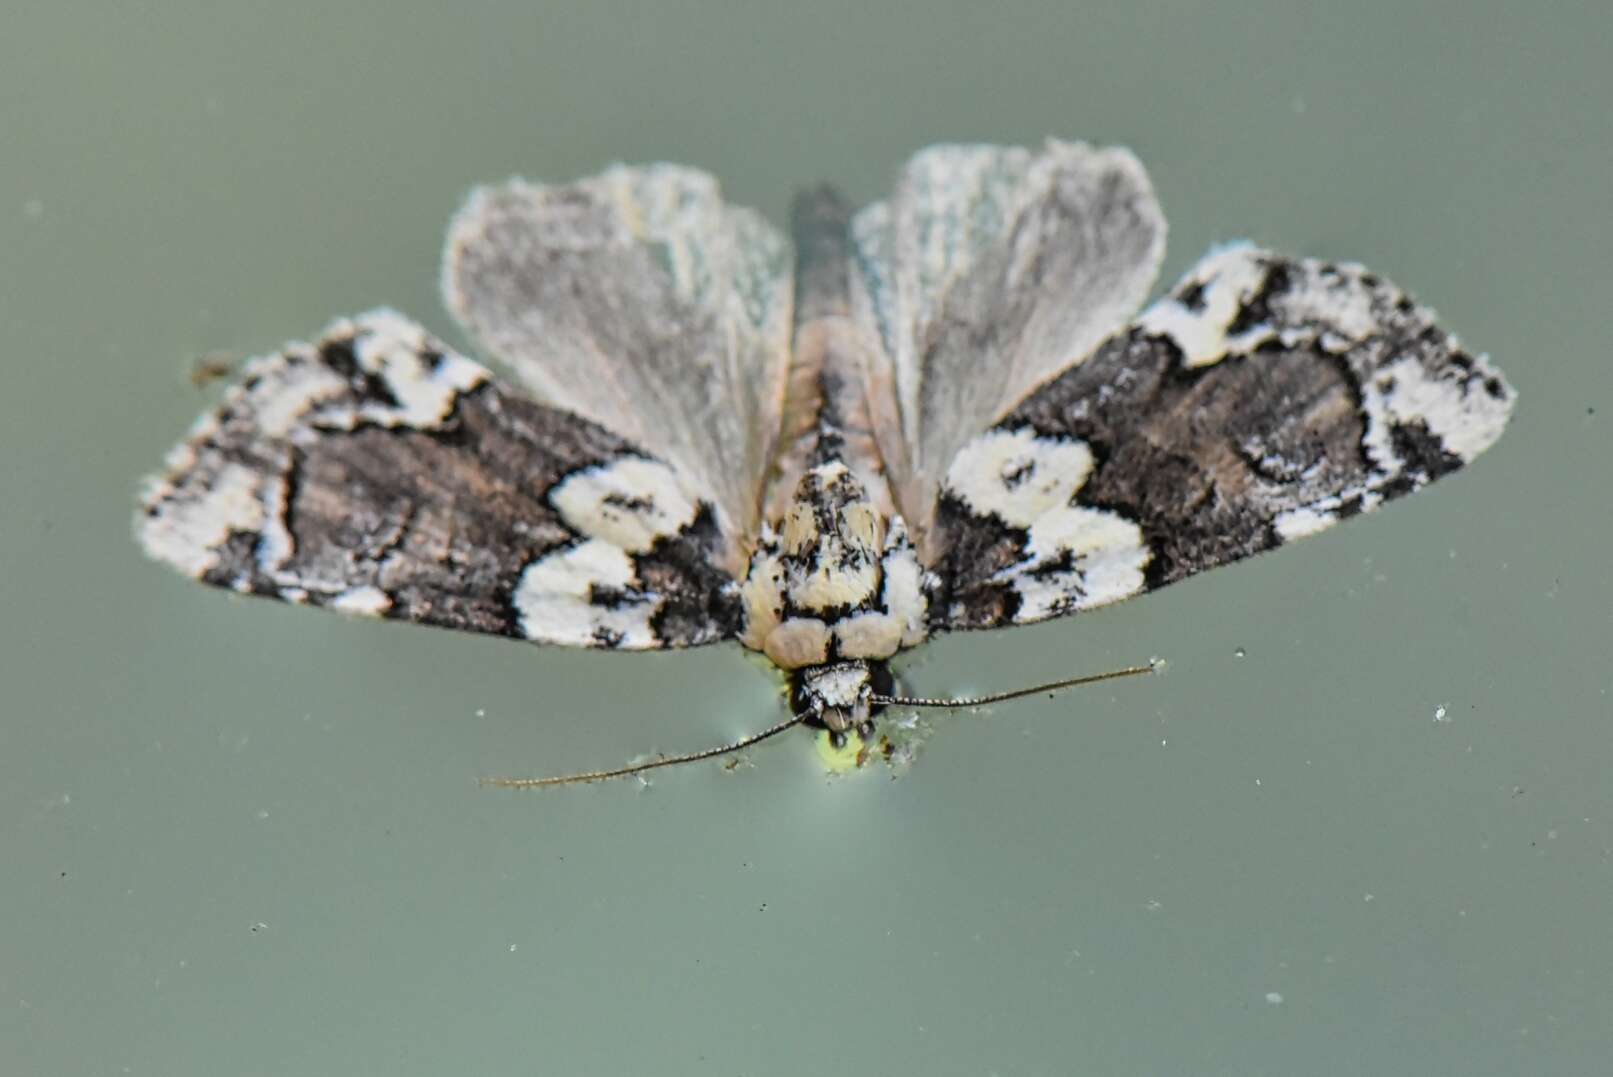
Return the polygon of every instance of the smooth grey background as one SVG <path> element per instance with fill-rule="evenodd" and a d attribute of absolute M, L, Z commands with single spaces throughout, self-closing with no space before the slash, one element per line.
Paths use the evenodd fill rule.
<path fill-rule="evenodd" d="M 0 23 L 0 317 L 8 375 L 0 403 L 0 1073 L 17 1074 L 663 1073 L 1598 1074 L 1613 1052 L 1610 730 L 1609 283 L 1613 18 L 1602 3 L 1262 3 L 622 5 L 280 3 L 10 4 Z M 917 654 L 908 680 L 927 695 L 996 688 L 1163 655 L 1171 674 L 944 720 L 912 771 L 827 780 L 806 734 L 769 745 L 733 774 L 705 764 L 634 782 L 524 796 L 478 790 L 476 776 L 615 764 L 643 751 L 697 748 L 776 720 L 775 684 L 732 646 L 664 656 L 575 653 L 313 613 L 199 588 L 142 559 L 128 535 L 135 486 L 216 392 L 186 380 L 198 355 L 261 352 L 341 315 L 387 302 L 450 334 L 435 291 L 440 231 L 466 186 L 513 173 L 565 180 L 619 159 L 694 162 L 722 176 L 729 196 L 781 220 L 793 184 L 824 177 L 876 198 L 906 154 L 937 139 L 1033 142 L 1050 133 L 1131 144 L 1149 165 L 1173 227 L 1167 281 L 1216 241 L 1246 236 L 1288 251 L 1357 259 L 1409 287 L 1506 371 L 1521 393 L 1512 430 L 1477 466 L 1367 521 L 1112 609 L 1034 628 L 943 638 Z"/>

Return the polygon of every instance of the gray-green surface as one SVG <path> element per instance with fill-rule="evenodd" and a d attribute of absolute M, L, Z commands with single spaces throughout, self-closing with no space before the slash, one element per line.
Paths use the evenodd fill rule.
<path fill-rule="evenodd" d="M 658 4 L 536 14 L 508 5 L 11 5 L 0 19 L 0 317 L 9 381 L 0 396 L 0 1072 L 8 1074 L 666 1073 L 1598 1074 L 1613 1055 L 1610 478 L 1613 408 L 1608 319 L 1613 19 L 1603 4 L 1141 4 L 905 7 Z M 439 234 L 464 187 L 515 172 L 564 180 L 616 159 L 696 162 L 779 221 L 793 183 L 825 176 L 870 199 L 912 149 L 940 138 L 1032 142 L 1050 133 L 1130 143 L 1149 165 L 1173 227 L 1168 278 L 1217 240 L 1246 235 L 1287 251 L 1358 259 L 1409 287 L 1505 369 L 1522 395 L 1511 431 L 1471 469 L 1404 503 L 1292 548 L 1072 621 L 933 642 L 910 667 L 910 684 L 931 694 L 1004 686 L 1163 654 L 1171 675 L 945 720 L 910 774 L 827 781 L 804 733 L 752 753 L 750 768 L 692 767 L 631 783 L 522 796 L 478 790 L 474 777 L 617 763 L 643 750 L 699 747 L 775 720 L 774 684 L 732 647 L 669 655 L 575 654 L 231 599 L 143 561 L 128 535 L 134 485 L 212 396 L 185 377 L 198 354 L 260 351 L 342 314 L 388 302 L 448 332 L 435 292 Z"/>

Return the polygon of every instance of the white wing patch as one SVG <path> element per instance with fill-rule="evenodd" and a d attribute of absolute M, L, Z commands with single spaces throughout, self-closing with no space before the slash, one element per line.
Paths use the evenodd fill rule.
<path fill-rule="evenodd" d="M 149 555 L 172 564 L 187 575 L 201 578 L 219 562 L 220 551 L 232 531 L 256 531 L 264 526 L 266 513 L 259 474 L 241 465 L 229 463 L 221 467 L 213 484 L 195 496 L 169 502 L 164 510 L 142 521 L 138 537 Z M 145 495 L 149 500 L 169 497 L 172 488 L 163 482 L 153 483 Z M 169 460 L 183 460 L 185 453 L 175 453 Z"/>
<path fill-rule="evenodd" d="M 1289 348 L 1312 344 L 1330 353 L 1344 352 L 1384 330 L 1384 296 L 1377 293 L 1376 277 L 1359 264 L 1286 259 L 1246 242 L 1215 248 L 1189 270 L 1171 292 L 1140 315 L 1135 324 L 1141 331 L 1169 337 L 1182 353 L 1184 366 L 1193 368 L 1211 365 L 1229 356 L 1247 355 L 1268 344 Z M 1271 276 L 1274 265 L 1280 270 L 1277 281 Z M 1419 312 L 1432 322 L 1432 311 Z"/>
<path fill-rule="evenodd" d="M 943 494 L 956 498 L 976 517 L 994 517 L 1004 525 L 1025 531 L 1024 558 L 998 571 L 991 579 L 1012 586 L 1019 596 L 1015 620 L 1029 622 L 1122 599 L 1143 591 L 1150 553 L 1139 525 L 1115 512 L 1073 504 L 1091 472 L 1094 459 L 1088 446 L 1078 439 L 1041 437 L 1029 428 L 990 431 L 964 446 L 948 472 Z"/>
<path fill-rule="evenodd" d="M 1335 512 L 1317 505 L 1311 505 L 1280 512 L 1274 520 L 1274 528 L 1279 537 L 1286 542 L 1316 534 L 1334 525 L 1339 520 Z"/>
<path fill-rule="evenodd" d="M 659 604 L 655 596 L 637 589 L 634 565 L 622 548 L 602 539 L 590 539 L 576 546 L 552 553 L 531 564 L 523 573 L 512 601 L 520 615 L 521 632 L 530 639 L 583 646 L 605 644 L 630 650 L 656 646 L 650 619 Z"/>
<path fill-rule="evenodd" d="M 1368 411 L 1398 424 L 1420 420 L 1448 451 L 1465 463 L 1470 461 L 1500 438 L 1510 413 L 1511 402 L 1474 389 L 1458 377 L 1438 377 L 1410 358 L 1389 363 L 1369 385 Z M 1390 457 L 1380 438 L 1375 443 L 1377 453 Z"/>
<path fill-rule="evenodd" d="M 682 489 L 673 470 L 659 461 L 629 455 L 572 474 L 550 491 L 549 500 L 568 527 L 586 538 L 583 542 L 548 554 L 532 563 L 522 574 L 513 602 L 521 616 L 521 631 L 531 639 L 582 645 L 605 643 L 613 647 L 635 649 L 656 646 L 651 618 L 661 609 L 661 597 L 643 585 L 630 554 L 645 554 L 694 523 L 700 508 Z"/>
<path fill-rule="evenodd" d="M 1137 326 L 1147 332 L 1169 337 L 1182 350 L 1184 367 L 1195 368 L 1214 364 L 1229 355 L 1246 355 L 1269 343 L 1289 348 L 1314 343 L 1328 352 L 1344 352 L 1382 329 L 1371 288 L 1363 286 L 1364 267 L 1355 264 L 1293 263 L 1294 275 L 1284 279 L 1284 288 L 1263 299 L 1261 292 L 1269 285 L 1271 253 L 1241 242 L 1216 249 L 1195 265 L 1170 295 L 1153 305 L 1137 319 Z"/>
<path fill-rule="evenodd" d="M 1090 473 L 1094 457 L 1083 441 L 1040 438 L 1029 427 L 1008 431 L 991 431 L 968 444 L 957 456 L 947 474 L 947 489 L 967 502 L 978 513 L 991 513 L 1013 527 L 1028 528 L 1048 513 L 1069 504 Z"/>
<path fill-rule="evenodd" d="M 362 616 L 383 616 L 392 606 L 392 599 L 378 587 L 364 586 L 344 591 L 330 601 L 331 608 L 343 613 Z"/>
<path fill-rule="evenodd" d="M 438 350 L 434 363 L 422 366 L 417 357 L 433 348 L 423 328 L 393 311 L 381 310 L 364 317 L 364 332 L 356 336 L 353 347 L 358 369 L 381 380 L 391 397 L 388 403 L 365 402 L 352 421 L 429 430 L 442 424 L 449 416 L 458 396 L 487 380 L 487 369 L 463 357 Z"/>
<path fill-rule="evenodd" d="M 1053 511 L 1030 527 L 1027 550 L 1032 558 L 1000 577 L 1020 591 L 1022 602 L 1016 621 L 1029 622 L 1114 602 L 1141 593 L 1145 583 L 1144 571 L 1151 556 L 1139 525 L 1111 511 L 1072 506 Z"/>
<path fill-rule="evenodd" d="M 648 552 L 657 540 L 674 535 L 695 520 L 698 504 L 682 490 L 674 472 L 665 464 L 645 458 L 626 457 L 572 474 L 550 492 L 549 499 L 567 524 L 579 533 L 604 540 L 630 553 Z"/>
<path fill-rule="evenodd" d="M 1184 366 L 1198 367 L 1216 363 L 1232 350 L 1246 347 L 1245 342 L 1228 340 L 1228 327 L 1265 277 L 1265 269 L 1246 255 L 1249 247 L 1240 243 L 1212 253 L 1201 261 L 1190 277 L 1199 286 L 1191 304 L 1170 296 L 1153 305 L 1138 318 L 1138 325 L 1146 331 L 1171 338 L 1182 351 Z M 1258 331 L 1270 331 L 1268 326 L 1256 326 Z"/>

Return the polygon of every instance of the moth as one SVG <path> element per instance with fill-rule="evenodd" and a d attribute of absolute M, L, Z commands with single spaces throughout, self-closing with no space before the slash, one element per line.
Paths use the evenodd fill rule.
<path fill-rule="evenodd" d="M 680 648 L 736 640 L 787 673 L 791 708 L 785 721 L 733 744 L 610 770 L 503 784 L 536 785 L 611 777 L 736 750 L 801 723 L 866 737 L 878 709 L 893 702 L 962 704 L 893 696 L 889 660 L 939 632 L 1026 624 L 1102 606 L 1324 530 L 1460 468 L 1500 437 L 1515 397 L 1499 372 L 1436 325 L 1434 313 L 1362 266 L 1289 257 L 1241 243 L 1212 250 L 1141 314 L 1163 256 L 1166 225 L 1143 165 L 1127 150 L 1052 140 L 1039 149 L 940 144 L 908 160 L 890 197 L 854 212 L 827 186 L 797 197 L 788 239 L 754 211 L 725 204 L 711 175 L 671 164 L 615 168 L 564 186 L 514 181 L 474 190 L 451 221 L 440 273 L 444 303 L 468 335 L 511 375 L 503 380 L 393 310 L 373 310 L 253 362 L 146 485 L 137 536 L 149 554 L 208 584 L 305 605 L 544 643 L 621 650 Z"/>

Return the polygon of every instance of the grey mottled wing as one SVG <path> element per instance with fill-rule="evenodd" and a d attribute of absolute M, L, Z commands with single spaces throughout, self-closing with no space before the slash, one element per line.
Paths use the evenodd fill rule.
<path fill-rule="evenodd" d="M 723 204 L 715 179 L 704 173 L 670 164 L 616 168 L 566 186 L 543 186 L 518 180 L 473 192 L 450 226 L 443 268 L 443 290 L 448 307 L 491 356 L 507 364 L 540 399 L 593 420 L 665 460 L 717 504 L 729 570 L 742 575 L 748 541 L 758 530 L 762 488 L 778 439 L 789 358 L 792 265 L 789 244 L 757 214 Z"/>
<path fill-rule="evenodd" d="M 937 553 L 930 531 L 937 491 L 949 464 L 963 444 L 1005 416 L 1027 393 L 1083 358 L 1136 313 L 1152 286 L 1164 249 L 1165 224 L 1143 167 L 1128 150 L 1049 141 L 1040 151 L 994 146 L 936 146 L 909 160 L 890 199 L 864 208 L 853 221 L 853 310 L 880 350 L 869 382 L 870 404 L 897 501 L 928 561 Z"/>
<path fill-rule="evenodd" d="M 1111 602 L 1309 535 L 1416 489 L 1470 461 L 1500 436 L 1515 397 L 1500 374 L 1433 323 L 1434 314 L 1359 266 L 1290 259 L 1248 247 L 1212 252 L 1173 291 L 1084 362 L 1027 398 L 1005 419 L 961 450 L 948 473 L 937 512 L 944 599 L 934 604 L 936 627 L 965 628 L 1034 621 Z"/>
<path fill-rule="evenodd" d="M 695 645 L 727 638 L 737 631 L 735 583 L 715 562 L 720 546 L 712 506 L 689 493 L 672 469 L 592 422 L 500 389 L 483 367 L 450 352 L 416 325 L 387 310 L 332 325 L 319 340 L 251 362 L 242 379 L 169 456 L 166 473 L 149 482 L 137 522 L 138 538 L 151 555 L 206 583 L 308 605 L 551 643 L 633 649 Z"/>

